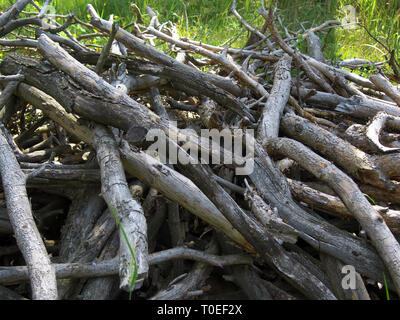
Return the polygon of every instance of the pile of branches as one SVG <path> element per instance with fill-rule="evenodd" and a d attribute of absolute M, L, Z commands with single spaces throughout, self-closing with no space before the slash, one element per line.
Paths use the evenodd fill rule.
<path fill-rule="evenodd" d="M 400 199 L 399 170 L 400 92 L 380 72 L 366 79 L 349 70 L 366 65 L 359 59 L 340 62 L 336 67 L 324 59 L 317 33 L 341 25 L 335 20 L 307 30 L 289 31 L 282 25 L 274 7 L 265 8 L 262 1 L 258 12 L 266 21 L 261 29 L 254 28 L 239 15 L 234 0 L 231 11 L 251 34 L 244 49 L 213 46 L 180 37 L 172 22 L 160 23 L 152 8 L 146 8 L 152 22 L 145 26 L 140 10 L 132 3 L 137 20 L 124 28 L 101 18 L 91 4 L 87 6 L 90 25 L 73 15 L 46 15 L 47 0 L 37 13 L 23 11 L 31 1 L 19 0 L 0 16 L 0 44 L 9 52 L 0 65 L 1 97 L 0 170 L 2 181 L 0 220 L 0 299 L 127 299 L 129 293 L 136 299 L 386 299 L 385 290 L 392 297 L 400 294 Z M 188 147 L 195 147 L 212 160 L 230 152 L 200 137 L 202 129 L 229 130 L 239 135 L 241 145 L 251 152 L 252 170 L 239 175 L 243 162 L 194 162 Z M 163 132 L 169 146 L 165 156 L 171 160 L 174 147 L 186 161 L 163 161 L 162 154 L 149 152 L 148 133 Z M 108 43 L 99 52 L 82 43 L 92 36 L 104 36 Z M 96 31 L 76 38 L 67 29 L 77 24 Z M 295 46 L 302 38 L 307 40 L 308 54 L 301 53 Z M 161 43 L 167 52 L 159 50 Z"/>

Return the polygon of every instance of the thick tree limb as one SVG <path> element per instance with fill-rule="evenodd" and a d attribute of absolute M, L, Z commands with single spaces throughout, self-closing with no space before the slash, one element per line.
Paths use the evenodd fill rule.
<path fill-rule="evenodd" d="M 212 253 L 195 250 L 183 247 L 175 248 L 157 252 L 150 254 L 148 258 L 149 265 L 153 265 L 176 259 L 186 259 L 196 261 L 218 267 L 224 267 L 233 265 L 250 264 L 253 262 L 250 256 L 241 254 L 223 255 L 217 255 Z M 57 279 L 93 278 L 118 275 L 119 271 L 119 257 L 113 258 L 98 262 L 78 263 L 67 263 L 53 264 Z M 18 266 L 16 267 L 0 267 L 0 284 L 5 285 L 9 285 L 27 281 L 29 277 L 27 266 Z"/>
<path fill-rule="evenodd" d="M 400 109 L 393 103 L 388 102 L 379 99 L 365 98 L 364 99 L 356 96 L 349 98 L 345 98 L 338 95 L 318 91 L 317 93 L 308 98 L 307 103 L 313 105 L 313 104 L 325 106 L 332 110 L 338 111 L 338 112 L 352 116 L 358 119 L 368 120 L 376 115 L 378 112 L 383 111 L 395 117 L 400 117 Z M 300 88 L 300 96 L 305 96 L 313 90 L 311 90 Z M 392 120 L 387 123 L 394 128 L 399 128 L 398 122 L 392 124 Z M 297 93 L 292 89 L 292 92 L 296 97 Z"/>
<path fill-rule="evenodd" d="M 307 44 L 307 49 L 310 56 L 319 61 L 324 62 L 325 62 L 324 56 L 321 47 L 321 43 L 320 38 L 313 32 L 308 30 L 306 38 Z M 304 38 L 305 34 L 303 34 Z"/>
<path fill-rule="evenodd" d="M 189 180 L 175 171 L 170 169 L 148 155 L 142 152 L 134 152 L 127 146 L 123 144 L 120 150 L 125 169 L 131 174 L 135 176 L 148 185 L 160 190 L 163 194 L 189 211 L 203 219 L 218 229 L 220 229 L 236 242 L 251 250 L 251 248 L 241 235 L 235 230 L 232 227 L 205 195 Z M 32 87 L 22 84 L 20 94 L 29 102 L 45 111 L 49 117 L 64 127 L 70 133 L 77 136 L 82 140 L 90 144 L 92 143 L 92 131 L 85 127 L 77 123 L 76 119 L 65 111 L 55 100 L 36 89 Z M 161 174 L 157 168 L 165 168 L 169 173 Z M 195 198 L 190 200 L 188 195 Z"/>

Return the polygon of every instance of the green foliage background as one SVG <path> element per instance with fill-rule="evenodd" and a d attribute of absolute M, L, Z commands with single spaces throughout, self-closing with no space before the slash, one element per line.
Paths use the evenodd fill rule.
<path fill-rule="evenodd" d="M 96 0 L 88 2 L 93 4 L 101 16 L 107 19 L 112 13 L 122 26 L 129 24 L 135 19 L 135 13 L 130 7 L 131 2 L 135 3 L 141 10 L 147 24 L 150 21 L 145 11 L 145 6 L 149 6 L 159 14 L 159 21 L 164 22 L 170 20 L 176 24 L 181 35 L 212 44 L 222 45 L 230 40 L 233 47 L 243 47 L 248 37 L 247 32 L 230 11 L 232 0 L 139 0 L 135 1 L 117 0 Z M 282 19 L 282 24 L 291 31 L 301 33 L 305 29 L 318 25 L 329 19 L 336 19 L 343 21 L 345 13 L 342 9 L 349 5 L 355 7 L 357 20 L 364 23 L 373 36 L 400 56 L 400 0 L 393 0 L 278 0 L 278 13 Z M 383 61 L 387 59 L 387 51 L 360 26 L 356 25 L 351 29 L 334 28 L 327 34 L 318 33 L 321 37 L 325 56 L 333 61 L 356 57 L 369 59 L 375 61 Z M 264 22 L 257 10 L 260 6 L 260 0 L 237 0 L 237 9 L 242 16 L 254 26 L 260 28 Z M 74 10 L 81 19 L 88 21 L 86 10 L 87 0 L 53 0 L 52 4 L 60 15 Z M 0 6 L 3 11 L 15 1 L 9 0 L 0 0 Z M 305 40 L 296 42 L 297 48 L 305 50 Z M 84 28 L 76 28 L 76 34 L 87 32 Z M 28 11 L 34 11 L 33 6 L 28 6 Z M 265 4 L 269 6 L 270 0 L 265 0 Z M 101 44 L 103 39 L 94 39 Z M 41 5 L 44 1 L 35 1 Z"/>

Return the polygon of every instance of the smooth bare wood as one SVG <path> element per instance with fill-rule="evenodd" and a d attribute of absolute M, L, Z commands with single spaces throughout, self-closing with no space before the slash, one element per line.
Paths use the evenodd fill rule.
<path fill-rule="evenodd" d="M 382 130 L 389 116 L 383 112 L 379 112 L 372 120 L 370 124 L 368 126 L 366 131 L 366 135 L 367 137 L 380 151 L 385 152 L 390 152 L 400 150 L 400 148 L 393 148 L 387 147 L 381 144 L 380 141 L 379 137 Z"/>
<path fill-rule="evenodd" d="M 355 124 L 350 125 L 352 126 L 346 127 L 338 126 L 331 132 L 344 140 L 346 140 L 357 148 L 367 153 L 371 154 L 375 154 L 380 152 L 379 148 L 367 138 L 366 133 L 367 129 L 367 125 Z M 393 148 L 400 148 L 399 140 L 400 136 L 398 133 L 390 133 L 385 130 L 382 130 L 379 137 L 380 143 L 388 147 Z M 386 122 L 389 128 L 388 118 Z"/>
<path fill-rule="evenodd" d="M 320 38 L 313 32 L 308 30 L 306 38 L 307 44 L 307 50 L 309 55 L 315 59 L 322 62 L 325 62 L 324 56 L 322 50 Z"/>

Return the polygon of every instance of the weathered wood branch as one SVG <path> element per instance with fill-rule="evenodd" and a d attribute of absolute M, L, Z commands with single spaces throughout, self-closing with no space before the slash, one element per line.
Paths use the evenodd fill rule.
<path fill-rule="evenodd" d="M 38 231 L 32 216 L 31 207 L 25 186 L 26 179 L 24 174 L 21 170 L 17 161 L 2 131 L 0 134 L 0 169 L 4 191 L 7 201 L 7 207 L 8 213 L 18 245 L 23 255 L 28 267 L 32 290 L 32 295 L 33 299 L 46 299 L 53 300 L 57 299 L 57 290 L 55 274 L 42 239 Z"/>
<path fill-rule="evenodd" d="M 5 25 L 11 20 L 16 19 L 19 14 L 31 1 L 32 0 L 17 0 L 9 9 L 0 16 L 0 28 L 4 28 Z"/>
<path fill-rule="evenodd" d="M 256 154 L 253 173 L 249 175 L 256 188 L 265 201 L 273 207 L 276 207 L 281 218 L 299 232 L 299 236 L 310 245 L 317 250 L 331 255 L 348 264 L 352 265 L 361 273 L 375 279 L 383 280 L 384 265 L 373 247 L 363 241 L 340 229 L 330 224 L 323 219 L 309 213 L 292 200 L 285 176 L 283 176 L 275 166 L 263 148 L 256 143 Z"/>
<path fill-rule="evenodd" d="M 93 147 L 95 148 L 101 172 L 102 188 L 102 195 L 113 213 L 117 215 L 120 222 L 120 244 L 121 248 L 120 253 L 120 286 L 122 290 L 130 291 L 130 281 L 135 271 L 131 266 L 131 260 L 135 258 L 137 271 L 137 281 L 134 288 L 140 288 L 144 279 L 147 277 L 148 267 L 147 254 L 148 256 L 147 231 L 147 226 L 141 205 L 137 201 L 133 199 L 127 184 L 119 153 L 118 146 L 111 132 L 102 126 L 98 125 L 94 130 L 93 141 Z M 135 256 L 133 257 L 131 252 L 129 246 L 133 247 Z M 127 239 L 123 236 L 125 232 Z M 130 241 L 129 245 L 126 241 Z"/>
<path fill-rule="evenodd" d="M 400 115 L 400 109 L 395 104 L 378 99 L 369 98 L 365 99 L 355 96 L 348 98 L 342 97 L 338 95 L 317 91 L 318 92 L 307 99 L 307 103 L 313 105 L 319 105 L 327 107 L 332 110 L 360 119 L 369 119 L 375 116 L 378 112 L 383 111 L 392 116 L 399 117 Z M 300 88 L 301 97 L 307 95 L 311 90 Z M 292 89 L 292 94 L 296 96 L 298 94 Z"/>
<path fill-rule="evenodd" d="M 202 166 L 179 166 L 201 189 L 221 210 L 222 212 L 235 228 L 239 230 L 254 247 L 264 260 L 278 271 L 284 278 L 310 298 L 319 299 L 335 299 L 335 297 L 330 291 L 314 274 L 298 261 L 294 261 L 274 239 L 271 233 L 264 228 L 258 223 L 243 212 L 243 211 L 237 204 L 215 180 L 212 175 Z"/>
<path fill-rule="evenodd" d="M 331 188 L 337 192 L 339 196 L 358 221 L 362 227 L 367 233 L 378 252 L 382 258 L 392 277 L 397 292 L 400 292 L 400 271 L 398 267 L 400 264 L 400 246 L 383 219 L 367 200 L 356 184 L 345 174 L 328 161 L 317 155 L 297 141 L 285 138 L 280 138 L 268 141 L 268 146 L 277 151 L 293 159 L 303 167 L 320 179 L 328 184 Z"/>
<path fill-rule="evenodd" d="M 375 74 L 377 75 L 373 75 L 369 78 L 372 83 L 374 83 L 377 88 L 385 93 L 400 107 L 400 92 L 394 88 L 390 82 L 390 81 L 385 78 L 380 74 Z"/>
<path fill-rule="evenodd" d="M 208 252 L 204 252 L 183 247 L 179 247 L 153 253 L 148 256 L 149 265 L 153 265 L 164 262 L 177 259 L 184 259 L 196 261 L 209 265 L 219 267 L 225 267 L 234 265 L 251 264 L 252 260 L 249 256 L 237 254 L 227 255 L 218 255 Z M 118 275 L 119 271 L 119 259 L 116 257 L 98 262 L 83 262 L 63 263 L 53 264 L 57 279 L 95 278 Z M 28 270 L 26 266 L 18 266 L 14 267 L 0 267 L 0 284 L 5 285 L 11 285 L 29 280 Z"/>
<path fill-rule="evenodd" d="M 291 85 L 291 74 L 290 74 L 292 58 L 286 54 L 279 61 L 276 66 L 276 71 L 274 77 L 274 84 L 265 106 L 264 106 L 260 122 L 258 127 L 257 138 L 262 141 L 263 140 L 272 137 L 277 137 L 279 132 L 279 127 L 280 119 L 283 113 L 283 111 L 289 98 Z"/>
<path fill-rule="evenodd" d="M 311 68 L 301 55 L 294 50 L 285 43 L 279 33 L 276 27 L 275 23 L 272 8 L 268 13 L 264 8 L 260 8 L 258 11 L 268 23 L 268 27 L 276 43 L 288 54 L 293 57 L 293 59 L 304 71 L 310 79 L 327 92 L 333 94 L 335 92 L 328 82 L 327 82 L 316 74 Z"/>
<path fill-rule="evenodd" d="M 281 124 L 282 128 L 287 135 L 305 144 L 334 162 L 346 172 L 355 178 L 365 183 L 384 188 L 392 189 L 396 186 L 384 174 L 376 163 L 374 158 L 331 133 L 307 120 L 296 115 L 286 114 L 282 119 Z"/>
<path fill-rule="evenodd" d="M 165 195 L 188 210 L 224 232 L 236 242 L 249 249 L 251 248 L 239 233 L 235 230 L 232 227 L 219 211 L 201 191 L 189 180 L 177 172 L 170 169 L 143 152 L 137 152 L 133 151 L 126 144 L 122 144 L 120 150 L 125 169 L 131 174 L 147 184 L 159 190 Z M 29 93 L 21 91 L 25 98 L 34 105 L 45 110 L 51 118 L 65 128 L 71 135 L 78 135 L 80 139 L 91 144 L 93 134 L 91 130 L 79 124 L 76 119 L 69 114 L 53 99 L 34 88 L 22 85 L 20 90 L 29 89 Z M 159 171 L 163 168 L 169 172 L 164 174 Z M 136 119 L 138 119 L 139 114 L 136 114 Z M 142 126 L 146 118 L 144 116 Z"/>
<path fill-rule="evenodd" d="M 381 151 L 383 152 L 396 151 L 400 149 L 400 148 L 393 148 L 387 147 L 381 144 L 380 141 L 379 137 L 382 130 L 387 120 L 387 119 L 391 117 L 383 112 L 379 112 L 372 120 L 370 124 L 368 126 L 366 131 L 366 135 L 369 140 Z"/>
<path fill-rule="evenodd" d="M 328 194 L 314 189 L 299 181 L 288 179 L 288 183 L 293 197 L 297 200 L 309 204 L 313 208 L 334 216 L 344 219 L 354 219 L 354 217 L 339 197 Z M 375 205 L 374 208 L 382 217 L 393 233 L 398 234 L 400 233 L 400 212 L 397 210 L 393 210 L 387 207 Z"/>

